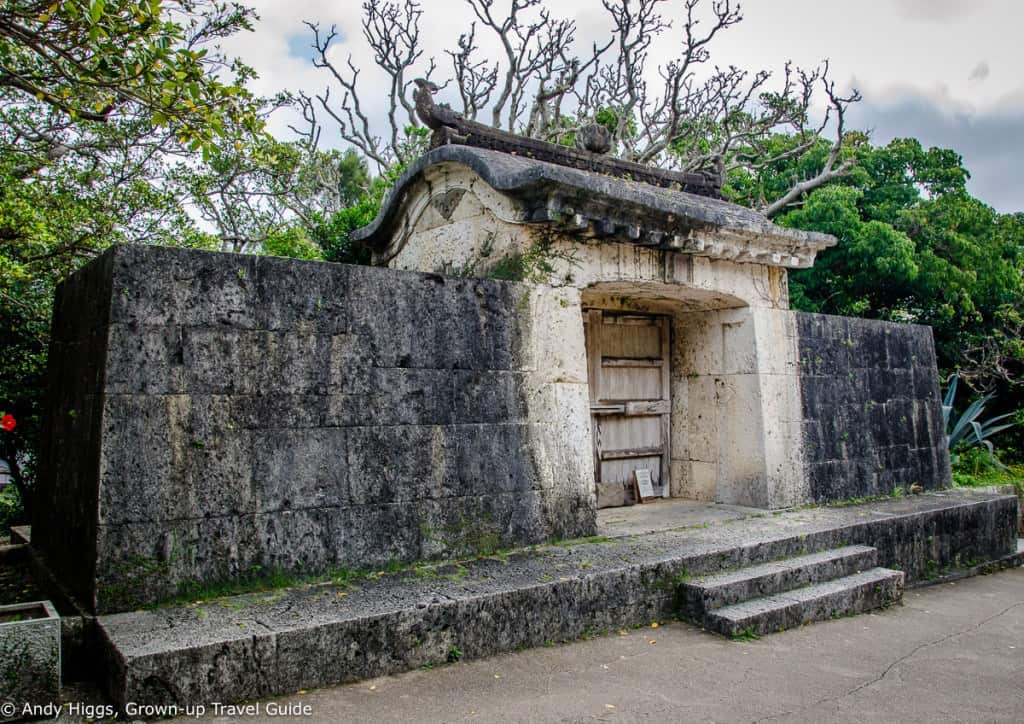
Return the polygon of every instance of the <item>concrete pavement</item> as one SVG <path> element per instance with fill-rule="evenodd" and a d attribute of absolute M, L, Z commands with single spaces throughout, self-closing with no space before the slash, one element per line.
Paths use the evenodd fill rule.
<path fill-rule="evenodd" d="M 260 715 L 247 720 L 283 721 L 269 713 L 308 704 L 311 715 L 290 720 L 333 722 L 663 722 L 1024 722 L 1024 568 L 908 591 L 902 607 L 806 627 L 747 642 L 734 642 L 679 623 L 666 622 L 571 644 L 563 644 L 455 664 L 260 702 Z M 208 716 L 212 722 L 229 718 Z"/>

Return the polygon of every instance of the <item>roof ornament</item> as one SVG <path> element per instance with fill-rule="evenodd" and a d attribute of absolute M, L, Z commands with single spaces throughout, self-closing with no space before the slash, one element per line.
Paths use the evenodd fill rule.
<path fill-rule="evenodd" d="M 449 145 L 462 145 L 485 149 L 628 180 L 720 199 L 724 167 L 719 163 L 712 169 L 693 172 L 680 172 L 656 168 L 611 156 L 610 152 L 613 148 L 612 135 L 607 128 L 596 123 L 585 124 L 576 131 L 575 148 L 517 135 L 468 119 L 448 106 L 435 103 L 433 97 L 440 89 L 438 85 L 426 78 L 416 78 L 413 96 L 417 115 L 422 123 L 433 131 L 430 145 L 432 149 Z"/>
<path fill-rule="evenodd" d="M 457 126 L 459 122 L 465 122 L 465 117 L 454 111 L 448 106 L 434 104 L 433 97 L 440 89 L 438 85 L 427 79 L 417 78 L 413 81 L 417 87 L 413 95 L 417 115 L 424 124 L 433 130 L 437 130 L 445 126 Z"/>
<path fill-rule="evenodd" d="M 575 137 L 575 143 L 577 147 L 590 152 L 600 154 L 606 154 L 610 152 L 612 148 L 612 140 L 610 131 L 604 126 L 598 123 L 590 123 L 580 127 L 576 132 Z"/>

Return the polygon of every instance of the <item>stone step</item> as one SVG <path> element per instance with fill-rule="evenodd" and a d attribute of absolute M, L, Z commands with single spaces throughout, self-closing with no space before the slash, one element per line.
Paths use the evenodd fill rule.
<path fill-rule="evenodd" d="M 883 568 L 875 568 L 833 580 L 746 601 L 710 611 L 705 618 L 705 627 L 731 637 L 758 636 L 800 626 L 804 624 L 868 611 L 889 606 L 901 600 L 904 586 L 904 572 Z"/>
<path fill-rule="evenodd" d="M 967 550 L 976 559 L 990 560 L 1011 554 L 1017 499 L 1011 496 L 925 494 L 848 506 L 811 509 L 621 538 L 584 540 L 560 545 L 535 547 L 498 556 L 369 575 L 322 584 L 297 586 L 96 617 L 96 638 L 102 650 L 90 659 L 104 661 L 103 685 L 115 705 L 247 701 L 497 654 L 671 619 L 676 612 L 682 572 L 699 575 L 790 558 L 851 543 L 877 546 L 879 563 L 900 565 L 911 583 L 922 581 L 935 566 L 946 567 Z M 890 602 L 898 597 L 895 583 L 887 581 Z"/>
<path fill-rule="evenodd" d="M 697 578 L 680 585 L 681 614 L 690 620 L 701 622 L 709 611 L 742 602 L 846 576 L 875 567 L 877 563 L 877 549 L 868 546 L 852 545 Z"/>

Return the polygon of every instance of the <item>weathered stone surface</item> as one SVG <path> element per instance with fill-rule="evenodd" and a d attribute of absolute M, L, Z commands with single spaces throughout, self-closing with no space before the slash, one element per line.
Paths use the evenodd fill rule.
<path fill-rule="evenodd" d="M 50 405 L 34 543 L 87 607 L 117 611 L 174 594 L 182 584 L 197 586 L 276 570 L 310 573 L 335 567 L 363 568 L 593 533 L 592 469 L 582 464 L 562 464 L 578 448 L 577 431 L 561 422 L 577 398 L 565 398 L 556 379 L 537 376 L 532 365 L 546 326 L 531 321 L 533 292 L 521 285 L 370 268 L 149 247 L 116 247 L 60 287 L 54 321 Z"/>
<path fill-rule="evenodd" d="M 242 700 L 362 679 L 445 662 L 455 647 L 468 659 L 579 637 L 591 632 L 664 620 L 676 615 L 678 583 L 685 575 L 698 576 L 854 545 L 876 547 L 878 565 L 902 568 L 908 584 L 919 583 L 950 568 L 1003 557 L 1015 551 L 1016 499 L 1012 496 L 942 493 L 881 501 L 865 505 L 811 509 L 579 545 L 545 547 L 425 570 L 371 577 L 349 587 L 327 584 L 242 596 L 183 607 L 101 616 L 98 621 L 111 663 L 108 691 L 114 702 L 187 703 Z M 894 591 L 891 577 L 858 588 L 853 607 L 879 603 L 872 596 Z M 807 598 L 805 611 L 817 617 L 842 608 L 828 590 L 822 599 Z"/>
<path fill-rule="evenodd" d="M 13 716 L 7 711 L 0 713 L 0 718 L 4 721 L 21 719 L 23 707 L 28 704 L 42 706 L 59 700 L 61 676 L 61 621 L 50 602 L 29 603 L 0 606 L 0 702 L 15 704 L 16 709 Z"/>
<path fill-rule="evenodd" d="M 880 568 L 875 568 L 838 579 L 739 603 L 712 611 L 706 617 L 705 624 L 708 628 L 728 636 L 754 635 L 758 636 L 797 627 L 809 623 L 868 611 L 889 606 L 899 601 L 902 596 L 905 576 L 903 572 Z"/>
<path fill-rule="evenodd" d="M 875 567 L 877 552 L 874 548 L 866 546 L 846 546 L 841 548 L 759 565 L 704 577 L 689 581 L 680 586 L 682 613 L 688 620 L 701 621 L 712 610 L 846 576 Z"/>
<path fill-rule="evenodd" d="M 927 327 L 849 318 L 797 313 L 805 463 L 811 499 L 822 502 L 885 494 L 917 484 L 927 489 L 950 487 L 951 481 L 931 329 Z"/>

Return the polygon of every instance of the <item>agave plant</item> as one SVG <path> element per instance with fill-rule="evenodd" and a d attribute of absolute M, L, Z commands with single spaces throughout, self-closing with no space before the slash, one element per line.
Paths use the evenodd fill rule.
<path fill-rule="evenodd" d="M 990 393 L 977 399 L 957 418 L 955 423 L 950 427 L 954 401 L 959 381 L 959 374 L 955 373 L 952 378 L 944 400 L 942 409 L 944 426 L 948 437 L 948 447 L 955 463 L 958 458 L 956 451 L 976 446 L 985 447 L 993 461 L 1002 467 L 995 455 L 994 447 L 990 439 L 994 435 L 1012 426 L 1013 422 L 1000 424 L 1004 420 L 1013 417 L 1015 413 L 1009 413 L 993 417 L 983 421 L 979 421 L 987 403 L 993 399 L 995 393 Z"/>

